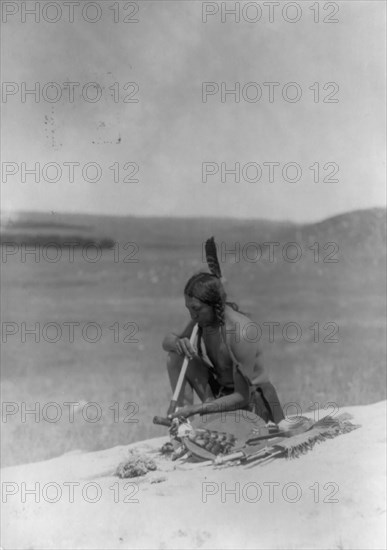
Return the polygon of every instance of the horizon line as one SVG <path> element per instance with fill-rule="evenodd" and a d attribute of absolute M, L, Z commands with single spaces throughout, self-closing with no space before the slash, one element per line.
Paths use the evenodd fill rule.
<path fill-rule="evenodd" d="M 299 225 L 305 225 L 313 223 L 319 223 L 339 216 L 356 212 L 362 212 L 374 210 L 382 210 L 387 211 L 387 206 L 374 206 L 366 208 L 360 208 L 338 212 L 338 213 L 321 218 L 313 219 L 306 221 L 295 221 L 288 219 L 273 219 L 261 217 L 254 218 L 252 217 L 247 217 L 199 215 L 189 215 L 185 216 L 169 214 L 163 215 L 146 215 L 127 213 L 129 214 L 119 214 L 95 212 L 75 211 L 19 210 L 0 210 L 0 216 L 3 224 L 3 216 L 7 218 L 20 215 L 38 215 L 40 214 L 47 215 L 74 216 L 81 216 L 111 218 L 124 219 L 128 218 L 141 219 L 168 219 L 172 218 L 176 220 L 230 220 L 242 222 L 254 222 L 258 221 L 272 223 Z"/>

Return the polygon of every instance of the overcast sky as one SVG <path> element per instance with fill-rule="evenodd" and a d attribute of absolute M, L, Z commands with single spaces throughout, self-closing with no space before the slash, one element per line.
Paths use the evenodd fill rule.
<path fill-rule="evenodd" d="M 221 3 L 209 3 L 206 8 L 220 10 L 202 23 L 202 1 L 138 2 L 139 12 L 129 15 L 135 4 L 120 3 L 120 14 L 113 12 L 114 2 L 99 2 L 101 19 L 93 23 L 84 20 L 75 5 L 73 24 L 63 2 L 52 2 L 60 6 L 63 15 L 55 24 L 43 20 L 55 18 L 55 11 L 43 11 L 44 1 L 39 2 L 41 22 L 19 12 L 5 17 L 2 38 L 2 80 L 8 83 L 3 94 L 2 160 L 3 164 L 2 208 L 8 211 L 29 210 L 170 216 L 227 216 L 312 221 L 353 209 L 385 206 L 384 165 L 385 2 L 338 1 L 339 11 L 333 14 L 335 3 L 320 3 L 319 23 L 314 22 L 313 2 L 298 1 L 301 13 L 290 7 L 285 16 L 300 20 L 289 24 L 278 9 L 272 23 L 263 2 L 253 2 L 238 24 L 229 16 L 221 23 Z M 221 81 L 230 88 L 240 81 L 240 102 L 230 95 L 221 102 Z M 40 183 L 30 175 L 21 180 L 22 162 L 28 167 L 40 163 Z M 83 85 L 95 81 L 101 86 L 101 99 L 92 103 L 96 90 L 92 85 L 86 88 L 89 102 L 79 94 Z M 231 173 L 221 182 L 221 162 L 228 169 L 240 162 L 240 182 Z M 101 180 L 90 183 L 95 173 L 91 165 L 84 179 L 80 168 L 95 161 L 101 168 Z M 202 100 L 202 82 L 216 82 L 220 91 Z M 29 89 L 39 82 L 40 91 L 37 103 L 32 95 L 22 96 L 22 81 Z M 44 173 L 45 163 L 58 163 L 63 175 L 54 184 L 55 166 Z M 286 163 L 297 163 L 303 174 L 290 165 L 284 175 L 298 182 L 283 180 L 282 169 Z M 78 82 L 72 103 L 65 82 Z M 208 170 L 219 171 L 202 181 L 203 162 L 209 163 Z M 264 82 L 278 82 L 272 103 L 269 99 L 269 88 Z M 253 3 L 263 9 L 260 21 L 249 22 L 255 15 Z M 274 170 L 274 181 L 269 182 L 269 162 L 280 163 Z M 63 97 L 54 103 L 45 98 L 54 96 L 60 86 Z M 69 167 L 63 163 L 74 163 L 74 182 L 69 181 Z M 289 101 L 282 97 L 283 86 L 291 81 L 298 84 L 284 89 Z M 124 17 L 138 18 L 139 23 L 124 23 Z M 91 20 L 97 13 L 92 5 L 87 15 Z M 261 86 L 262 99 L 252 101 Z M 43 88 L 48 81 L 56 83 L 56 88 Z M 339 23 L 323 23 L 323 19 L 338 19 Z M 112 95 L 119 88 L 119 101 L 115 102 Z M 5 2 L 10 13 L 16 2 Z M 131 94 L 136 103 L 122 101 Z M 301 91 L 300 101 L 290 101 Z M 132 86 L 124 90 L 126 82 L 135 82 Z M 322 181 L 329 176 L 340 181 Z M 131 176 L 139 182 L 122 180 Z M 140 171 L 131 174 L 136 164 Z"/>

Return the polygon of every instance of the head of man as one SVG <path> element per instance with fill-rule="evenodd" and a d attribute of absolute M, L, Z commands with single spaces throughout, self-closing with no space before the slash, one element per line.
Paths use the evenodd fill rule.
<path fill-rule="evenodd" d="M 184 292 L 186 306 L 189 311 L 192 320 L 197 323 L 202 327 L 207 326 L 218 326 L 224 325 L 224 312 L 226 300 L 226 294 L 220 279 L 211 274 L 205 273 L 198 273 L 189 279 L 185 287 Z"/>

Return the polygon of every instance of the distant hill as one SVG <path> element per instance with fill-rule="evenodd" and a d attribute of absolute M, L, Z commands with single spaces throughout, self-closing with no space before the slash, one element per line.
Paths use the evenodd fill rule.
<path fill-rule="evenodd" d="M 60 246 L 76 242 L 79 248 L 91 244 L 108 249 L 119 243 L 121 247 L 126 243 L 136 243 L 141 251 L 141 258 L 157 258 L 164 249 L 173 262 L 184 259 L 201 262 L 200 268 L 204 268 L 203 244 L 209 236 L 214 235 L 218 246 L 230 251 L 250 246 L 250 254 L 254 254 L 254 246 L 262 249 L 262 255 L 258 264 L 268 273 L 274 273 L 275 265 L 269 261 L 269 243 L 276 243 L 276 259 L 282 260 L 282 253 L 288 243 L 296 243 L 304 258 L 309 258 L 310 262 L 282 262 L 282 272 L 306 274 L 311 277 L 320 276 L 324 270 L 329 270 L 329 276 L 335 276 L 344 282 L 354 278 L 361 278 L 365 284 L 383 284 L 386 264 L 386 209 L 374 208 L 345 213 L 313 224 L 297 224 L 289 222 L 275 222 L 267 220 L 213 219 L 207 218 L 159 218 L 121 217 L 69 214 L 21 213 L 3 225 L 0 243 L 10 242 L 17 244 L 48 246 L 48 242 Z M 239 272 L 243 277 L 250 268 L 251 262 L 244 261 Z M 235 254 L 223 254 L 222 262 L 235 263 Z M 338 264 L 338 271 L 331 271 L 332 261 Z M 291 254 L 297 253 L 294 247 L 289 249 Z"/>
<path fill-rule="evenodd" d="M 348 244 L 356 245 L 368 243 L 371 246 L 382 245 L 386 243 L 386 210 L 379 208 L 365 210 L 360 210 L 344 214 L 329 218 L 319 223 L 312 224 L 303 226 L 302 231 L 309 235 L 309 238 L 318 238 L 322 236 L 327 239 L 345 239 Z"/>
<path fill-rule="evenodd" d="M 70 238 L 88 241 L 104 242 L 109 247 L 114 241 L 121 242 L 135 241 L 146 247 L 156 248 L 187 247 L 196 247 L 212 234 L 218 242 L 231 243 L 239 242 L 242 246 L 248 242 L 259 243 L 274 241 L 282 243 L 294 241 L 309 246 L 316 242 L 323 243 L 336 242 L 344 249 L 352 248 L 360 251 L 384 249 L 386 244 L 386 209 L 375 208 L 367 210 L 359 210 L 332 217 L 317 223 L 309 224 L 297 224 L 289 222 L 278 222 L 266 220 L 215 219 L 207 218 L 143 218 L 131 216 L 121 217 L 72 214 L 19 213 L 14 220 L 10 220 L 3 226 L 1 241 L 32 242 L 42 243 L 48 239 L 60 242 Z"/>

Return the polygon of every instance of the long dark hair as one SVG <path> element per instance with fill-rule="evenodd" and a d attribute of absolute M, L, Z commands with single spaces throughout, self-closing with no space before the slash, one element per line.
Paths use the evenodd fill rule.
<path fill-rule="evenodd" d="M 217 320 L 221 328 L 225 326 L 225 306 L 227 305 L 239 312 L 239 307 L 236 303 L 227 301 L 227 295 L 220 279 L 215 275 L 204 272 L 200 272 L 192 276 L 185 285 L 184 294 L 191 298 L 195 298 L 212 307 L 214 311 Z M 202 334 L 202 328 L 199 326 L 198 335 L 198 350 L 199 356 L 202 356 L 201 344 Z M 220 332 L 224 338 L 224 329 Z"/>

